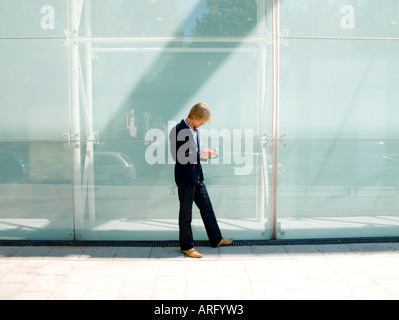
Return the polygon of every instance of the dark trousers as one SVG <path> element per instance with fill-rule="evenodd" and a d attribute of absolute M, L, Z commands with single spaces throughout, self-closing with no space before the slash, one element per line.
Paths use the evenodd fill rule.
<path fill-rule="evenodd" d="M 178 192 L 180 205 L 179 218 L 179 238 L 181 250 L 188 250 L 194 247 L 191 224 L 192 220 L 192 211 L 193 201 L 199 209 L 210 243 L 214 247 L 216 247 L 222 239 L 222 235 L 217 222 L 206 187 L 203 182 L 199 181 L 197 182 L 184 182 L 178 186 Z"/>

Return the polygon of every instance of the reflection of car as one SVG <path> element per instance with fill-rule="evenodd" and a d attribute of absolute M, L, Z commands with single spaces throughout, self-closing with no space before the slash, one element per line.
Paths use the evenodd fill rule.
<path fill-rule="evenodd" d="M 257 170 L 260 170 L 263 165 L 257 164 L 257 159 L 262 162 L 262 157 L 260 153 L 233 154 L 229 154 L 221 155 L 216 164 L 213 159 L 208 164 L 204 164 L 203 167 L 205 181 L 210 184 L 221 184 L 252 185 L 256 185 L 256 174 Z M 267 154 L 265 163 L 269 177 L 271 176 L 273 170 L 272 157 Z M 285 167 L 280 162 L 278 165 L 278 175 L 280 176 L 285 172 Z"/>
<path fill-rule="evenodd" d="M 128 184 L 136 178 L 136 171 L 134 163 L 130 160 L 128 156 L 123 153 L 115 152 L 94 152 L 94 179 L 96 184 L 113 184 L 115 185 Z M 67 183 L 72 181 L 73 172 L 71 165 L 57 165 L 44 169 L 38 174 L 38 178 L 45 183 Z"/>
<path fill-rule="evenodd" d="M 31 173 L 31 165 L 27 163 L 21 155 L 13 153 L 7 152 L 0 152 L 0 183 L 7 182 L 25 182 L 29 181 Z"/>
<path fill-rule="evenodd" d="M 136 172 L 134 163 L 130 160 L 128 156 L 123 153 L 113 152 L 98 152 L 94 154 L 94 167 L 95 181 L 99 183 L 122 184 L 127 184 L 136 179 Z"/>

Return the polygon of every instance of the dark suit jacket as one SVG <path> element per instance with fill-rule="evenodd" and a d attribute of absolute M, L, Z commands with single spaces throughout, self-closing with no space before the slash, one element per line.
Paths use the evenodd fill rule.
<path fill-rule="evenodd" d="M 172 129 L 169 136 L 170 142 L 171 155 L 175 162 L 175 181 L 178 186 L 183 182 L 190 182 L 203 181 L 203 175 L 199 152 L 199 134 L 197 137 L 197 144 L 196 144 L 191 131 L 183 119 L 177 126 Z"/>

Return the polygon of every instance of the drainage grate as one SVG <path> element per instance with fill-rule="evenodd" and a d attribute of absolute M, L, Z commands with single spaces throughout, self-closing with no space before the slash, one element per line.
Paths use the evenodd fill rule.
<path fill-rule="evenodd" d="M 83 247 L 179 247 L 179 241 L 69 241 L 25 240 L 0 240 L 0 246 L 30 246 L 34 247 L 41 246 L 50 246 Z M 349 244 L 374 243 L 399 243 L 399 237 L 382 238 L 359 238 L 337 239 L 310 239 L 288 240 L 235 240 L 231 246 L 271 246 L 294 245 L 326 245 Z M 199 247 L 209 246 L 209 241 L 196 241 L 194 246 Z"/>

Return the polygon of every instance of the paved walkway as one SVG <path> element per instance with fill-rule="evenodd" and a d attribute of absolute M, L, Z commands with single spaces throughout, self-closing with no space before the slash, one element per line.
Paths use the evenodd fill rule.
<path fill-rule="evenodd" d="M 5 246 L 0 248 L 0 299 L 5 300 L 18 299 L 127 299 L 162 300 L 176 299 L 183 300 L 204 299 L 208 300 L 227 299 L 263 299 L 399 299 L 399 243 L 367 243 L 362 244 L 251 246 L 238 246 L 218 248 L 199 247 L 198 250 L 206 255 L 203 259 L 197 260 L 184 257 L 176 247 L 13 247 Z"/>

